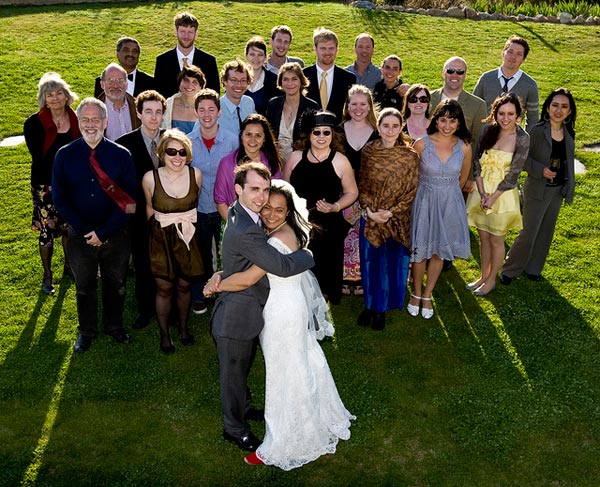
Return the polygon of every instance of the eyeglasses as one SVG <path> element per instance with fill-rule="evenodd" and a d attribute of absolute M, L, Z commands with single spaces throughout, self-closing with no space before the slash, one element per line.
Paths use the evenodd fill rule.
<path fill-rule="evenodd" d="M 127 83 L 127 80 L 124 78 L 108 78 L 104 80 L 106 83 L 113 84 L 119 84 L 123 85 Z"/>
<path fill-rule="evenodd" d="M 228 78 L 228 82 L 229 81 L 234 84 L 242 84 L 240 85 L 248 84 L 248 80 L 246 78 L 242 79 L 232 78 Z"/>
<path fill-rule="evenodd" d="M 329 136 L 332 134 L 331 130 L 313 130 L 312 133 L 312 135 L 317 136 L 317 137 L 322 135 L 325 136 Z"/>
<path fill-rule="evenodd" d="M 455 74 L 461 75 L 465 74 L 465 70 L 463 69 L 457 69 L 452 67 L 448 67 L 447 69 L 446 67 L 446 73 L 449 74 Z"/>
<path fill-rule="evenodd" d="M 429 97 L 428 97 L 424 95 L 420 96 L 413 95 L 409 97 L 408 98 L 408 102 L 413 104 L 418 102 L 423 103 L 429 103 L 430 100 Z"/>
<path fill-rule="evenodd" d="M 165 152 L 168 156 L 174 156 L 178 154 L 179 156 L 183 157 L 187 157 L 187 153 L 186 149 L 182 149 L 178 150 L 174 148 L 167 148 L 166 147 Z"/>

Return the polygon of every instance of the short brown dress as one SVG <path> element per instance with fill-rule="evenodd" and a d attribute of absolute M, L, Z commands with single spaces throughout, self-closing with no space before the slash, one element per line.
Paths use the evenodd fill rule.
<path fill-rule="evenodd" d="M 152 273 L 155 277 L 171 281 L 180 278 L 190 282 L 200 277 L 204 272 L 203 265 L 196 237 L 192 238 L 189 243 L 189 249 L 179 235 L 176 226 L 181 224 L 171 224 L 163 228 L 153 215 L 149 220 L 149 251 Z M 189 174 L 190 181 L 188 194 L 182 198 L 175 198 L 168 195 L 163 188 L 157 170 L 153 171 L 155 186 L 154 193 L 152 197 L 152 205 L 154 210 L 161 213 L 183 213 L 197 209 L 199 189 L 196 182 L 193 168 L 189 167 Z"/>

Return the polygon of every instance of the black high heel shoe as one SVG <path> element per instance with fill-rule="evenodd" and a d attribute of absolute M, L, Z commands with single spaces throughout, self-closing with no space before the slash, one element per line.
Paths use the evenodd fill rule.
<path fill-rule="evenodd" d="M 55 289 L 53 285 L 53 280 L 52 276 L 48 276 L 43 278 L 42 289 L 43 292 L 48 295 L 51 295 L 55 293 Z"/>
<path fill-rule="evenodd" d="M 175 347 L 171 341 L 169 344 L 170 345 L 163 345 L 161 342 L 160 349 L 165 355 L 170 355 L 174 353 L 175 353 L 176 350 Z"/>

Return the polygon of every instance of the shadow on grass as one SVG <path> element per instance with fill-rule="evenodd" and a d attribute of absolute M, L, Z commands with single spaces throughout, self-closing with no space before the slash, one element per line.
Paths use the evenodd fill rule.
<path fill-rule="evenodd" d="M 70 356 L 69 345 L 57 341 L 57 332 L 65 296 L 72 283 L 69 279 L 63 279 L 55 296 L 50 298 L 40 290 L 35 307 L 14 348 L 9 351 L 0 368 L 0 437 L 0 449 L 2 453 L 0 485 L 19 485 L 24 478 L 29 467 L 34 462 L 42 441 L 47 441 L 43 434 L 43 428 L 50 413 L 49 409 L 61 369 Z M 45 323 L 39 323 L 43 306 L 47 300 L 54 300 L 52 308 Z M 41 328 L 40 336 L 36 336 L 36 328 Z"/>
<path fill-rule="evenodd" d="M 439 396 L 439 406 L 448 420 L 448 431 L 457 447 L 454 460 L 459 464 L 467 465 L 478 457 L 488 465 L 478 470 L 479 482 L 489 483 L 490 478 L 503 479 L 493 472 L 505 471 L 535 485 L 580 478 L 581 465 L 594 465 L 599 452 L 600 430 L 600 376 L 598 372 L 600 344 L 589 320 L 570 304 L 548 281 L 532 282 L 523 277 L 515 280 L 511 286 L 501 286 L 484 298 L 478 298 L 464 288 L 465 283 L 456 271 L 442 274 L 436 289 L 437 330 L 434 335 L 447 343 L 457 355 L 463 379 L 458 386 Z M 461 485 L 457 480 L 447 485 Z M 510 482 L 512 477 L 507 476 L 503 481 Z"/>

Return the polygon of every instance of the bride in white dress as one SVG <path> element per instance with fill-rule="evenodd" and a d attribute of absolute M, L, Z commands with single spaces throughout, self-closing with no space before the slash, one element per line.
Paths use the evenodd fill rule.
<path fill-rule="evenodd" d="M 283 278 L 268 274 L 270 293 L 263 312 L 265 325 L 260 335 L 266 370 L 265 411 L 266 432 L 263 442 L 257 451 L 246 456 L 246 463 L 254 465 L 266 464 L 289 470 L 313 461 L 322 455 L 335 452 L 338 440 L 350 438 L 350 420 L 356 419 L 345 408 L 340 398 L 324 354 L 317 340 L 334 333 L 328 308 L 313 274 L 307 271 L 299 275 Z M 297 196 L 290 184 L 280 180 L 273 180 L 269 200 L 261 212 L 261 218 L 269 236 L 269 243 L 282 253 L 290 253 L 307 244 L 309 225 L 301 213 L 307 215 L 305 201 Z M 245 272 L 235 274 L 220 282 L 219 291 L 235 291 L 251 286 L 266 273 L 260 268 L 253 266 Z"/>

